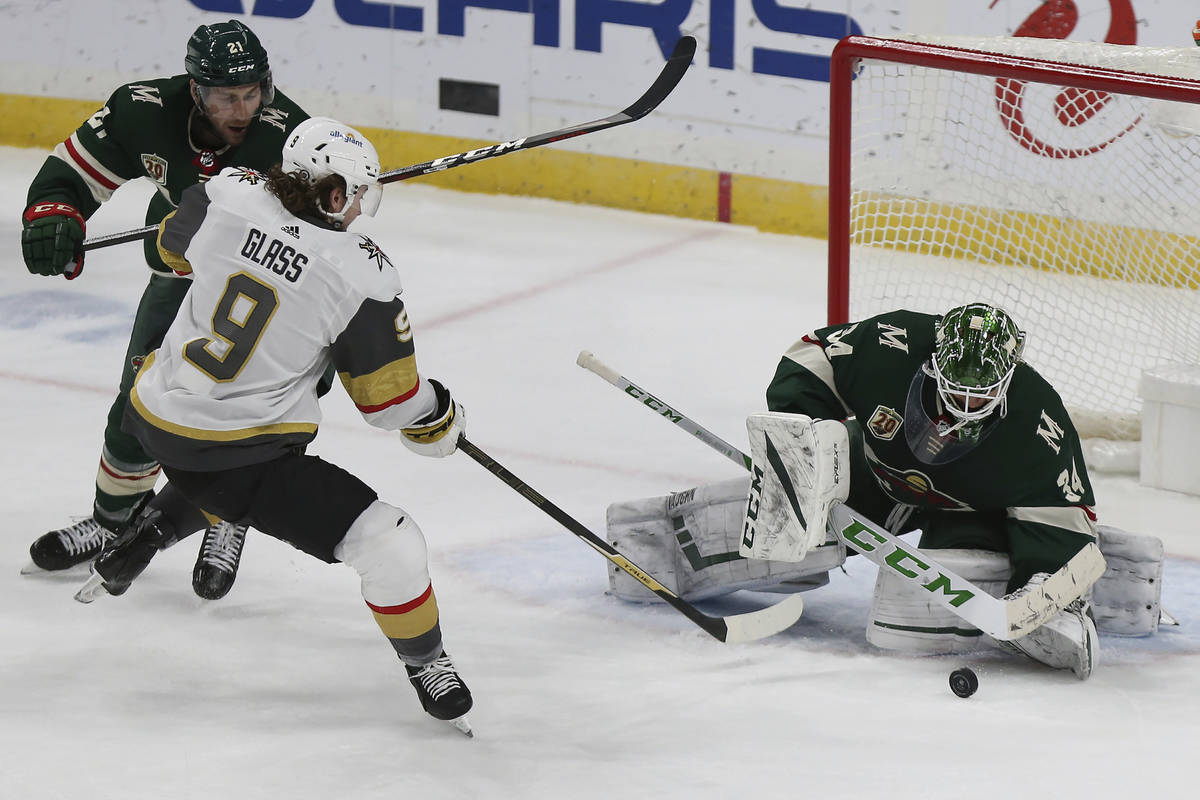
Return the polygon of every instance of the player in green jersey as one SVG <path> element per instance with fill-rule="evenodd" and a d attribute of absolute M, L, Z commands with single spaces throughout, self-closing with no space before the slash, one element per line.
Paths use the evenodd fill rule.
<path fill-rule="evenodd" d="M 895 535 L 920 531 L 918 548 L 989 593 L 1008 596 L 1033 591 L 1093 541 L 1131 549 L 1143 575 L 1161 575 L 1161 542 L 1096 524 L 1093 495 L 1078 435 L 1056 390 L 1021 358 L 1025 336 L 1007 312 L 978 302 L 936 315 L 897 310 L 854 322 L 821 328 L 803 337 L 784 354 L 766 392 L 769 414 L 752 415 L 747 421 L 753 463 L 768 465 L 754 474 L 659 497 L 611 504 L 606 515 L 608 537 L 650 574 L 667 576 L 669 587 L 686 599 L 701 599 L 742 589 L 788 593 L 819 588 L 847 555 L 847 545 L 826 527 L 826 517 L 838 502 Z M 1083 596 L 1035 630 L 1003 646 L 1086 679 L 1096 662 L 1096 619 L 1120 633 L 1120 608 L 1146 609 L 1136 622 L 1139 635 L 1157 630 L 1160 614 L 1157 579 L 1125 581 L 1114 575 L 1100 580 L 1078 577 Z M 960 652 L 978 647 L 982 633 L 930 598 L 929 591 L 879 570 L 866 639 L 884 649 L 929 653 Z M 644 601 L 644 588 L 609 572 L 614 595 Z M 1154 584 L 1153 597 L 1139 590 L 1137 584 Z"/>
<path fill-rule="evenodd" d="M 985 304 L 970 304 L 938 316 L 905 311 L 890 312 L 855 323 L 824 328 L 796 343 L 784 356 L 766 393 L 769 410 L 804 414 L 815 419 L 849 420 L 852 468 L 848 506 L 881 523 L 888 519 L 894 533 L 920 528 L 922 548 L 968 548 L 1008 553 L 1013 568 L 1007 590 L 1020 589 L 1037 573 L 1053 573 L 1095 537 L 1094 500 L 1077 434 L 1058 394 L 1048 382 L 1020 358 L 1025 336 L 1005 311 Z"/>
<path fill-rule="evenodd" d="M 30 186 L 23 218 L 22 249 L 27 269 L 34 274 L 77 278 L 83 269 L 86 220 L 125 182 L 145 177 L 157 187 L 146 211 L 146 224 L 157 224 L 178 205 L 183 190 L 231 165 L 265 170 L 277 162 L 287 134 L 309 115 L 274 87 L 267 53 L 253 31 L 237 20 L 198 27 L 187 42 L 184 75 L 133 82 L 117 88 L 102 108 L 52 151 Z M 109 412 L 96 481 L 93 512 L 81 521 L 39 537 L 30 548 L 33 563 L 26 571 L 65 569 L 92 560 L 151 493 L 161 470 L 136 439 L 120 429 L 132 381 L 145 356 L 159 345 L 192 281 L 176 276 L 162 261 L 152 239 L 145 241 L 145 261 L 152 271 L 137 311 L 123 366 L 119 392 Z M 247 528 L 215 520 L 205 536 L 193 575 L 195 593 L 210 600 L 224 595 L 233 583 Z"/>
<path fill-rule="evenodd" d="M 1094 500 L 1078 436 L 1056 390 L 1021 358 L 1026 335 L 1005 311 L 982 302 L 956 307 L 939 316 L 899 310 L 856 322 L 823 328 L 797 342 L 782 359 L 766 393 L 769 410 L 828 420 L 844 420 L 849 432 L 850 477 L 846 505 L 897 534 L 920 529 L 920 548 L 1006 554 L 1010 571 L 1004 592 L 1032 591 L 1097 536 Z M 1096 659 L 1097 629 L 1085 595 L 1033 633 L 1003 645 L 1051 666 L 1071 669 L 1081 679 L 1089 676 Z"/>

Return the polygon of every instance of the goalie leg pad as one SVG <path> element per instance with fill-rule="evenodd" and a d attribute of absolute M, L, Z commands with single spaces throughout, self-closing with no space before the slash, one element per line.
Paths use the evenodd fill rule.
<path fill-rule="evenodd" d="M 626 556 L 676 594 L 690 602 L 739 590 L 797 592 L 826 584 L 828 571 L 845 561 L 845 547 L 835 538 L 828 539 L 801 563 L 744 559 L 738 551 L 750 479 L 741 477 L 664 496 L 627 501 L 610 505 L 607 511 L 607 539 Z M 639 582 L 609 562 L 608 568 L 610 592 L 625 601 L 652 602 L 656 597 Z"/>
<path fill-rule="evenodd" d="M 829 511 L 832 505 L 847 500 L 850 482 L 849 438 L 845 424 L 831 420 L 815 420 L 803 415 L 771 412 L 749 415 L 746 425 L 751 445 L 752 477 L 739 551 L 743 557 L 799 562 L 811 550 L 826 540 Z"/>
<path fill-rule="evenodd" d="M 1160 606 L 1164 552 L 1163 542 L 1156 537 L 1131 533 L 1102 524 L 1098 528 L 1098 543 L 1107 563 L 1106 572 L 1092 587 L 1092 601 L 1096 627 L 1102 632 L 1128 636 L 1144 636 L 1156 633 L 1163 613 Z"/>
<path fill-rule="evenodd" d="M 867 641 L 878 648 L 921 654 L 938 654 L 970 652 L 987 646 L 982 632 L 933 600 L 929 592 L 889 570 L 880 570 L 876 581 L 873 601 L 866 632 Z M 940 563 L 994 596 L 1002 595 L 1010 573 L 1009 557 L 1001 553 L 978 550 L 952 549 L 939 549 L 933 551 Z"/>

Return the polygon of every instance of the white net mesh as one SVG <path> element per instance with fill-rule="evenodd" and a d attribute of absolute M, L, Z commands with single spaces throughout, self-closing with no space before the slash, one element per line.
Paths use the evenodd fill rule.
<path fill-rule="evenodd" d="M 853 320 L 898 307 L 936 313 L 977 299 L 1004 307 L 1028 333 L 1026 359 L 1058 388 L 1083 436 L 1137 438 L 1141 408 L 1137 390 L 1141 370 L 1164 363 L 1200 361 L 1200 105 L 902 64 L 873 58 L 860 61 L 851 90 L 849 317 Z M 920 38 L 909 41 L 1194 80 L 1196 101 L 1200 104 L 1200 49 L 1172 50 L 1035 39 Z"/>

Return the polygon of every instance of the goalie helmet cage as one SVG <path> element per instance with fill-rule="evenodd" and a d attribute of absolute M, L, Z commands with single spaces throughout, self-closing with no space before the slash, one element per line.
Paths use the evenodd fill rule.
<path fill-rule="evenodd" d="M 937 313 L 966 302 L 983 301 L 1005 308 L 1028 334 L 1025 359 L 1057 387 L 1083 437 L 1134 439 L 1140 437 L 1140 371 L 1164 363 L 1200 363 L 1200 79 L 1200 48 L 1168 49 L 1027 38 L 908 37 L 892 39 L 852 36 L 838 42 L 831 61 L 828 319 L 832 325 L 898 308 Z"/>

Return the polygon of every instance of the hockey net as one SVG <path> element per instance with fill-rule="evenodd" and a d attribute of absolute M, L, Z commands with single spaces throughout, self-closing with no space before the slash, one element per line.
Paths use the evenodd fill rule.
<path fill-rule="evenodd" d="M 1200 104 L 1200 48 L 1162 49 L 1027 38 L 848 37 L 835 48 L 831 74 L 829 319 L 832 324 L 899 308 L 936 313 L 976 299 L 1004 307 L 1027 333 L 1026 360 L 1056 386 L 1084 438 L 1135 439 L 1140 436 L 1139 378 L 1144 369 L 1168 363 L 1200 363 Z"/>

